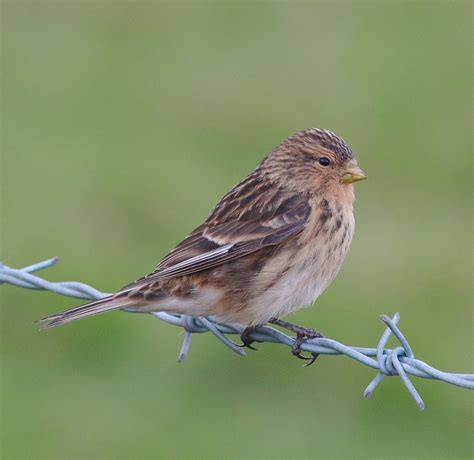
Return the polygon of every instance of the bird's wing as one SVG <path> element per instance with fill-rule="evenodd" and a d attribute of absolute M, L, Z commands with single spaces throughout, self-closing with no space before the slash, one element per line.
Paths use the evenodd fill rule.
<path fill-rule="evenodd" d="M 217 266 L 234 259 L 247 255 L 264 247 L 279 244 L 300 233 L 306 225 L 311 208 L 305 195 L 275 190 L 253 195 L 252 199 L 241 193 L 233 194 L 233 190 L 222 199 L 206 222 L 195 230 L 164 258 L 152 273 L 123 288 L 122 292 L 162 279 L 167 279 L 194 273 Z"/>

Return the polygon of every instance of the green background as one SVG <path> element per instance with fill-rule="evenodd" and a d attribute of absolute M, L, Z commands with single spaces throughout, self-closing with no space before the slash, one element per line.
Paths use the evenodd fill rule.
<path fill-rule="evenodd" d="M 370 179 L 357 185 L 356 236 L 340 276 L 313 307 L 291 315 L 290 320 L 322 330 L 327 336 L 352 345 L 375 346 L 383 330 L 379 314 L 401 312 L 401 325 L 418 357 L 445 371 L 472 372 L 471 248 L 471 6 L 469 2 L 120 2 L 8 2 L 2 3 L 2 135 L 2 261 L 17 268 L 58 254 L 60 265 L 42 273 L 50 280 L 79 280 L 109 292 L 150 271 L 166 252 L 204 219 L 218 199 L 258 163 L 264 155 L 289 134 L 311 126 L 328 128 L 345 137 Z M 187 362 L 176 364 L 183 331 L 146 315 L 108 314 L 39 334 L 34 319 L 78 304 L 75 300 L 3 285 L 1 304 L 1 457 L 7 459 L 82 459 L 227 458 L 231 459 L 374 458 L 472 458 L 472 392 L 433 381 L 415 381 L 428 407 L 421 414 L 398 378 L 387 379 L 368 401 L 361 394 L 375 372 L 344 357 L 322 357 L 313 368 L 303 369 L 285 347 L 268 344 L 240 359 L 209 334 L 195 336 Z"/>

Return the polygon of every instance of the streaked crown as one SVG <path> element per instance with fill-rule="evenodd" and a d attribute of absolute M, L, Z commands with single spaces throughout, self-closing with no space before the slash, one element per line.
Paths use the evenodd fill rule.
<path fill-rule="evenodd" d="M 352 150 L 343 139 L 331 131 L 320 128 L 310 128 L 296 134 L 288 139 L 298 139 L 306 143 L 314 143 L 315 141 L 324 148 L 330 150 L 342 158 L 340 159 L 347 160 L 354 157 Z"/>

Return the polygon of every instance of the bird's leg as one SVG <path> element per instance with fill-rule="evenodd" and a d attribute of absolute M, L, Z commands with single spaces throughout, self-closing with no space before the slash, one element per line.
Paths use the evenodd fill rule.
<path fill-rule="evenodd" d="M 269 322 L 276 325 L 293 332 L 296 334 L 296 337 L 292 347 L 292 354 L 301 359 L 306 360 L 309 362 L 304 366 L 308 366 L 314 363 L 317 358 L 320 355 L 316 353 L 310 353 L 313 355 L 311 357 L 307 357 L 301 354 L 301 346 L 305 339 L 321 338 L 325 336 L 319 332 L 311 328 L 305 328 L 283 320 L 276 318 L 272 318 Z"/>
<path fill-rule="evenodd" d="M 249 327 L 245 328 L 240 337 L 242 342 L 242 344 L 238 346 L 242 347 L 246 347 L 253 350 L 259 350 L 251 345 L 256 341 L 250 337 L 250 334 L 255 331 L 258 327 L 254 326 L 253 327 Z"/>

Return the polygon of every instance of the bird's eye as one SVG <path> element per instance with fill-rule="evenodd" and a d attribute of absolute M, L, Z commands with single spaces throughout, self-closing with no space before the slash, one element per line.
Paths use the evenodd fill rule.
<path fill-rule="evenodd" d="M 325 157 L 320 157 L 319 160 L 319 164 L 321 164 L 323 166 L 329 166 L 331 162 L 329 158 Z"/>

